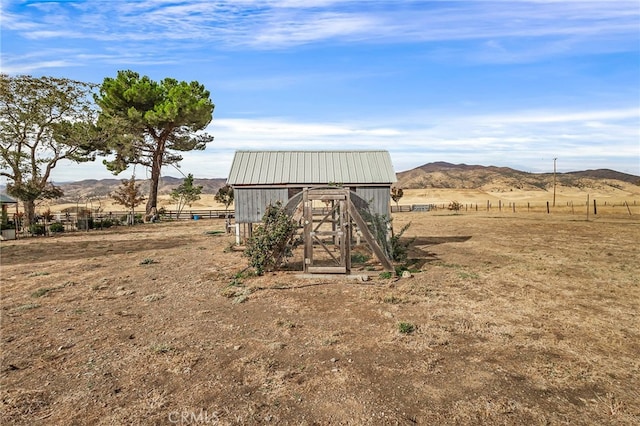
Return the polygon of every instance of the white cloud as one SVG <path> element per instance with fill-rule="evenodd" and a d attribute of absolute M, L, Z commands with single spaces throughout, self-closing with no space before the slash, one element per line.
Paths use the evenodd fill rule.
<path fill-rule="evenodd" d="M 554 157 L 558 159 L 558 171 L 610 168 L 640 176 L 640 147 L 638 141 L 639 111 L 632 107 L 612 110 L 590 111 L 549 111 L 537 113 L 515 111 L 508 114 L 439 117 L 434 115 L 421 127 L 400 125 L 400 119 L 373 125 L 361 122 L 335 123 L 289 121 L 283 118 L 227 118 L 214 120 L 207 130 L 216 137 L 204 151 L 185 152 L 180 169 L 184 174 L 191 173 L 200 178 L 227 177 L 235 150 L 329 150 L 352 149 L 384 149 L 390 151 L 396 171 L 403 171 L 434 161 L 514 167 L 528 172 L 547 172 Z M 53 179 L 58 181 L 113 177 L 98 161 L 95 163 L 56 168 Z M 180 176 L 180 171 L 165 166 L 163 175 Z M 146 171 L 138 167 L 135 175 L 144 179 Z M 128 178 L 133 170 L 122 172 L 118 178 Z M 598 126 L 592 126 L 593 120 L 597 120 Z"/>
<path fill-rule="evenodd" d="M 208 55 L 213 50 L 232 52 L 259 50 L 285 50 L 304 45 L 328 43 L 343 45 L 421 43 L 423 53 L 429 60 L 450 63 L 529 63 L 549 58 L 617 52 L 637 52 L 639 9 L 636 1 L 492 1 L 486 0 L 455 2 L 387 1 L 367 2 L 365 8 L 361 1 L 274 1 L 268 0 L 211 2 L 202 0 L 178 1 L 148 0 L 132 2 L 120 1 L 103 2 L 28 2 L 28 6 L 16 1 L 3 3 L 3 44 L 18 43 L 20 38 L 36 44 L 44 41 L 53 45 L 80 46 L 89 41 L 94 41 L 91 53 L 105 55 L 92 58 L 81 55 L 59 56 L 54 49 L 36 49 L 41 56 L 37 61 L 27 59 L 30 54 L 27 47 L 2 50 L 3 71 L 11 74 L 59 68 L 67 66 L 86 67 L 115 64 L 120 66 L 173 64 L 202 53 L 199 49 L 210 45 Z"/>
<path fill-rule="evenodd" d="M 66 60 L 48 60 L 29 62 L 18 62 L 17 64 L 13 65 L 11 60 L 3 59 L 2 62 L 2 72 L 13 75 L 18 74 L 28 74 L 45 69 L 69 67 L 74 65 L 73 63 Z"/>
<path fill-rule="evenodd" d="M 638 132 L 640 121 L 640 110 L 633 108 L 592 111 L 549 111 L 534 113 L 530 111 L 515 111 L 509 114 L 456 116 L 437 116 L 430 113 L 428 120 L 422 120 L 422 126 L 414 126 L 417 120 L 407 121 L 408 125 L 403 125 L 401 120 L 392 120 L 372 126 L 366 123 L 335 123 L 291 122 L 284 119 L 215 119 L 209 130 L 217 139 L 207 150 L 216 151 L 219 147 L 226 150 L 249 149 L 388 149 L 398 170 L 406 170 L 431 161 L 447 161 L 478 162 L 487 165 L 507 165 L 528 164 L 529 171 L 545 170 L 549 158 L 561 157 L 568 164 L 572 158 L 584 168 L 615 167 L 619 170 L 640 175 Z M 599 125 L 593 127 L 594 119 Z"/>
<path fill-rule="evenodd" d="M 622 40 L 630 34 L 637 34 L 638 8 L 635 1 L 596 2 L 587 1 L 537 2 L 533 1 L 499 2 L 494 1 L 450 2 L 370 2 L 364 7 L 362 2 L 302 1 L 277 2 L 267 1 L 221 1 L 214 3 L 206 1 L 173 2 L 153 1 L 115 2 L 60 3 L 55 6 L 49 4 L 45 13 L 23 14 L 8 12 L 5 26 L 30 38 L 94 38 L 100 40 L 198 39 L 234 46 L 242 45 L 263 48 L 279 48 L 338 38 L 341 42 L 381 41 L 408 42 L 454 40 L 490 40 L 529 37 L 577 37 L 599 40 L 607 36 Z"/>

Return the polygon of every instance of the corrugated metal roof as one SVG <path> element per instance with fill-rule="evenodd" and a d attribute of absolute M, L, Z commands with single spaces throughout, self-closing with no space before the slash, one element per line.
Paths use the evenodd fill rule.
<path fill-rule="evenodd" d="M 0 194 L 0 203 L 10 204 L 17 203 L 19 202 L 5 194 Z"/>
<path fill-rule="evenodd" d="M 325 184 L 330 183 L 361 184 L 391 183 L 396 182 L 396 177 L 391 161 L 390 154 L 386 151 L 236 151 L 227 182 L 230 185 L 304 184 Z"/>

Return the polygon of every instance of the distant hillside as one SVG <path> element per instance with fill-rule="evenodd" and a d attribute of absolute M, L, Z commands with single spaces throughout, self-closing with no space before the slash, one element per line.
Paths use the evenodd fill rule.
<path fill-rule="evenodd" d="M 74 182 L 62 183 L 58 184 L 64 192 L 64 196 L 56 201 L 61 203 L 70 202 L 76 202 L 79 198 L 83 200 L 90 197 L 106 197 L 121 185 L 122 179 L 102 179 L 100 180 L 90 179 Z M 202 179 L 195 178 L 193 184 L 203 186 L 203 194 L 216 194 L 219 188 L 225 185 L 226 179 L 222 178 Z M 161 178 L 158 191 L 159 195 L 168 194 L 175 188 L 183 182 L 185 178 L 178 178 L 167 176 Z M 148 196 L 149 184 L 149 180 L 139 180 L 141 193 Z"/>
<path fill-rule="evenodd" d="M 530 191 L 553 191 L 553 173 L 528 173 L 505 167 L 458 164 L 443 162 L 432 162 L 407 171 L 397 173 L 398 186 L 405 189 L 425 189 L 429 188 L 452 189 L 472 189 L 490 192 L 502 192 L 519 190 Z M 607 169 L 600 169 L 555 174 L 558 187 L 600 190 L 630 190 L 638 193 L 640 185 L 640 177 Z M 121 184 L 122 179 L 90 179 L 81 181 L 56 184 L 64 191 L 64 197 L 56 201 L 62 203 L 71 203 L 93 197 L 105 198 Z M 195 185 L 203 185 L 203 194 L 215 194 L 227 181 L 223 178 L 195 179 Z M 167 177 L 160 178 L 159 195 L 167 194 L 183 182 L 183 178 Z M 148 180 L 141 180 L 141 191 L 148 196 Z"/>
<path fill-rule="evenodd" d="M 437 188 L 466 189 L 476 189 L 485 191 L 496 192 L 515 190 L 549 190 L 553 188 L 553 173 L 545 173 L 539 174 L 523 172 L 506 167 L 454 164 L 443 162 L 436 162 L 426 164 L 408 171 L 397 173 L 398 186 L 408 189 Z M 640 177 L 606 169 L 600 169 L 556 174 L 556 184 L 566 187 L 604 189 L 608 187 L 620 189 L 629 184 L 640 185 Z"/>

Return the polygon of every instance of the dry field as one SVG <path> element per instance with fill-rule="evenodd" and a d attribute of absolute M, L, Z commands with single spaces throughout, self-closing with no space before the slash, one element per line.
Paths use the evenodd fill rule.
<path fill-rule="evenodd" d="M 400 205 L 425 204 L 435 204 L 438 208 L 447 207 L 451 201 L 461 202 L 469 211 L 474 210 L 477 204 L 478 211 L 486 213 L 488 201 L 491 205 L 490 212 L 513 212 L 514 208 L 516 213 L 531 212 L 546 213 L 546 203 L 549 201 L 551 213 L 571 214 L 586 218 L 586 203 L 588 198 L 591 215 L 593 211 L 593 201 L 596 200 L 598 213 L 606 215 L 612 214 L 629 217 L 629 209 L 632 215 L 640 215 L 640 186 L 624 183 L 624 189 L 618 189 L 610 186 L 605 189 L 586 188 L 582 189 L 558 186 L 556 193 L 556 207 L 553 206 L 553 193 L 548 191 L 503 190 L 490 192 L 471 189 L 404 189 L 404 197 L 399 201 Z M 102 212 L 116 211 L 121 212 L 126 209 L 107 197 L 83 200 L 82 202 L 65 204 L 43 203 L 36 209 L 41 213 L 48 209 L 53 213 L 58 213 L 67 209 L 74 211 L 79 208 Z M 213 194 L 202 194 L 200 199 L 184 210 L 224 210 L 224 205 L 216 202 Z M 159 195 L 158 206 L 170 210 L 177 210 L 177 205 L 173 203 L 168 195 Z M 136 208 L 139 213 L 144 210 L 144 204 Z"/>
<path fill-rule="evenodd" d="M 462 213 L 437 212 L 395 214 L 395 227 L 411 221 L 407 236 L 416 237 L 410 255 L 414 262 L 412 278 L 381 279 L 374 261 L 356 265 L 358 274 L 368 273 L 372 280 L 298 278 L 295 271 L 283 271 L 256 278 L 239 274 L 247 264 L 240 252 L 229 250 L 233 237 L 223 234 L 224 221 L 208 220 L 161 223 L 2 242 L 0 414 L 3 424 L 108 425 L 139 424 L 472 424 L 615 424 L 640 424 L 640 224 L 639 215 L 599 215 L 587 221 L 581 215 L 561 214 Z"/>

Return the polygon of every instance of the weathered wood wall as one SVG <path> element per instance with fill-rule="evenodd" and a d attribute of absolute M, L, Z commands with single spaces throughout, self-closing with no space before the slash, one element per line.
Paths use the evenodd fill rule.
<path fill-rule="evenodd" d="M 386 186 L 384 187 L 356 187 L 355 190 L 356 194 L 364 200 L 369 203 L 370 211 L 390 218 L 390 187 Z"/>
<path fill-rule="evenodd" d="M 270 204 L 275 204 L 278 200 L 284 205 L 288 199 L 288 188 L 240 188 L 236 187 L 234 191 L 234 200 L 236 217 L 235 219 L 236 223 L 261 223 L 266 207 Z"/>

